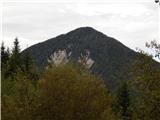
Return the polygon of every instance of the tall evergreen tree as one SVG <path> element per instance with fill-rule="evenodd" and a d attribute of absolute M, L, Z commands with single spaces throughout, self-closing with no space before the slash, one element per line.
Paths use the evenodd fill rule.
<path fill-rule="evenodd" d="M 16 61 L 13 61 L 19 63 L 20 61 L 20 48 L 18 38 L 15 38 L 13 50 L 12 48 L 12 58 Z"/>
<path fill-rule="evenodd" d="M 24 70 L 26 73 L 30 72 L 30 71 L 33 66 L 33 60 L 29 51 L 27 50 L 23 58 L 24 66 Z"/>
<path fill-rule="evenodd" d="M 35 63 L 29 50 L 27 50 L 22 59 L 23 59 L 23 69 L 22 70 L 24 73 L 28 78 L 34 80 L 32 81 L 38 80 L 39 76 L 38 73 L 39 75 L 37 67 Z"/>
<path fill-rule="evenodd" d="M 4 50 L 6 49 L 4 45 L 4 42 L 2 42 L 1 49 L 1 62 L 2 68 L 3 70 L 3 65 L 7 65 L 6 64 L 9 59 L 9 51 L 8 50 Z"/>
<path fill-rule="evenodd" d="M 20 63 L 22 63 L 20 53 L 20 48 L 18 38 L 16 38 L 14 42 L 14 46 L 12 50 L 11 56 L 8 62 L 7 67 L 7 71 L 6 75 L 7 77 L 12 76 L 13 77 L 17 72 L 17 71 L 21 69 L 22 64 Z"/>
<path fill-rule="evenodd" d="M 130 104 L 130 95 L 128 85 L 125 81 L 121 86 L 118 91 L 116 102 L 117 106 L 116 104 L 116 110 L 120 115 L 123 120 L 131 120 Z"/>

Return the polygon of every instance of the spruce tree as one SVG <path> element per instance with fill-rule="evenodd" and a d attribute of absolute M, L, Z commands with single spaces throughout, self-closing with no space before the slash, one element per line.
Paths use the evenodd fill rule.
<path fill-rule="evenodd" d="M 13 77 L 18 71 L 19 70 L 21 69 L 22 63 L 20 53 L 20 48 L 18 38 L 16 38 L 14 42 L 14 46 L 12 50 L 11 56 L 7 64 L 7 71 L 6 76 L 9 77 L 9 76 Z"/>
<path fill-rule="evenodd" d="M 24 63 L 24 71 L 27 73 L 29 73 L 33 66 L 33 60 L 29 51 L 27 50 L 23 58 L 23 63 L 24 61 L 23 65 Z"/>
<path fill-rule="evenodd" d="M 6 65 L 6 64 L 9 59 L 9 51 L 7 50 L 6 52 L 5 48 L 6 49 L 4 45 L 4 42 L 2 42 L 1 49 L 1 62 L 2 68 L 3 70 L 3 66 Z"/>
<path fill-rule="evenodd" d="M 20 48 L 18 38 L 15 38 L 14 45 L 12 52 L 12 57 L 15 61 L 16 63 L 20 63 Z"/>
<path fill-rule="evenodd" d="M 131 119 L 130 106 L 130 97 L 128 85 L 126 82 L 124 82 L 119 89 L 117 96 L 117 98 L 116 103 L 117 101 L 116 105 L 117 103 L 116 108 L 118 110 L 116 110 L 120 115 L 123 120 L 130 120 Z"/>
<path fill-rule="evenodd" d="M 23 71 L 24 73 L 28 78 L 34 80 L 32 81 L 38 80 L 39 76 L 38 74 L 38 70 L 36 65 L 33 59 L 30 51 L 28 50 L 26 50 L 26 52 L 23 56 Z"/>

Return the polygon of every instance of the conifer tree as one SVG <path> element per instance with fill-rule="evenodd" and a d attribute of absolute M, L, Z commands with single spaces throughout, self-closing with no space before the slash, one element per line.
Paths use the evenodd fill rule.
<path fill-rule="evenodd" d="M 24 71 L 27 73 L 29 73 L 31 69 L 33 66 L 33 60 L 29 51 L 27 50 L 23 58 L 24 66 Z"/>
<path fill-rule="evenodd" d="M 22 64 L 20 53 L 20 48 L 18 38 L 16 38 L 14 42 L 14 46 L 12 50 L 11 56 L 7 64 L 7 71 L 6 75 L 7 77 L 12 76 L 13 77 L 18 71 L 19 70 L 20 70 L 22 65 L 21 62 Z"/>
<path fill-rule="evenodd" d="M 130 95 L 129 91 L 130 93 L 128 86 L 128 85 L 125 81 L 121 86 L 118 91 L 116 102 L 116 113 L 117 111 L 119 115 L 120 115 L 123 120 L 131 120 L 130 104 Z"/>
<path fill-rule="evenodd" d="M 15 61 L 13 62 L 20 63 L 20 48 L 18 38 L 15 38 L 14 45 L 12 52 L 12 57 Z"/>
<path fill-rule="evenodd" d="M 27 50 L 22 59 L 23 59 L 23 71 L 24 73 L 28 78 L 34 80 L 32 81 L 37 80 L 38 80 L 39 76 L 38 70 L 36 65 L 33 59 L 30 51 L 28 50 Z"/>
<path fill-rule="evenodd" d="M 1 49 L 1 62 L 2 68 L 3 70 L 3 65 L 7 65 L 6 64 L 9 59 L 9 50 L 6 51 L 5 49 L 6 49 L 4 45 L 4 42 L 2 42 Z"/>

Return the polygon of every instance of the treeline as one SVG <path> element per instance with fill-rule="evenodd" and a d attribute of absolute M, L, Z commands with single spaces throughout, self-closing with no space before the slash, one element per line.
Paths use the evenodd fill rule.
<path fill-rule="evenodd" d="M 42 71 L 36 66 L 31 54 L 28 50 L 25 55 L 21 54 L 19 43 L 17 37 L 14 42 L 14 46 L 11 51 L 4 46 L 4 43 L 2 43 L 1 50 L 1 116 L 2 120 L 159 120 L 160 116 L 160 68 L 159 64 L 154 61 L 152 57 L 142 51 L 135 61 L 130 65 L 132 70 L 133 77 L 128 79 L 128 81 L 122 82 L 121 87 L 114 93 L 110 91 L 104 83 L 103 79 L 99 76 L 92 75 L 90 71 L 83 66 L 78 64 L 73 63 L 69 63 L 62 65 L 57 66 L 53 65 L 47 68 Z M 154 41 L 146 45 L 155 51 L 155 56 L 159 58 L 160 45 Z"/>

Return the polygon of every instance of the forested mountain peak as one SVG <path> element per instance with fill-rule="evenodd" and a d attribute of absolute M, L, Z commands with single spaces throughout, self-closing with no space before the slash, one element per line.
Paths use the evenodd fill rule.
<path fill-rule="evenodd" d="M 45 41 L 46 42 L 39 43 L 30 47 L 22 52 L 23 55 L 28 50 L 31 52 L 34 59 L 38 66 L 42 68 L 46 67 L 48 63 L 48 57 L 49 59 L 52 55 L 52 59 L 57 60 L 62 60 L 60 61 L 66 60 L 68 61 L 72 59 L 79 61 L 83 58 L 87 60 L 86 65 L 87 63 L 89 67 L 93 73 L 100 75 L 105 79 L 106 84 L 110 86 L 112 88 L 116 88 L 120 81 L 125 79 L 124 76 L 124 73 L 127 78 L 126 72 L 128 65 L 137 55 L 138 54 L 121 43 L 119 41 L 100 32 L 91 27 L 81 27 L 76 29 L 65 34 L 63 34 Z M 60 53 L 64 53 L 61 56 Z"/>

